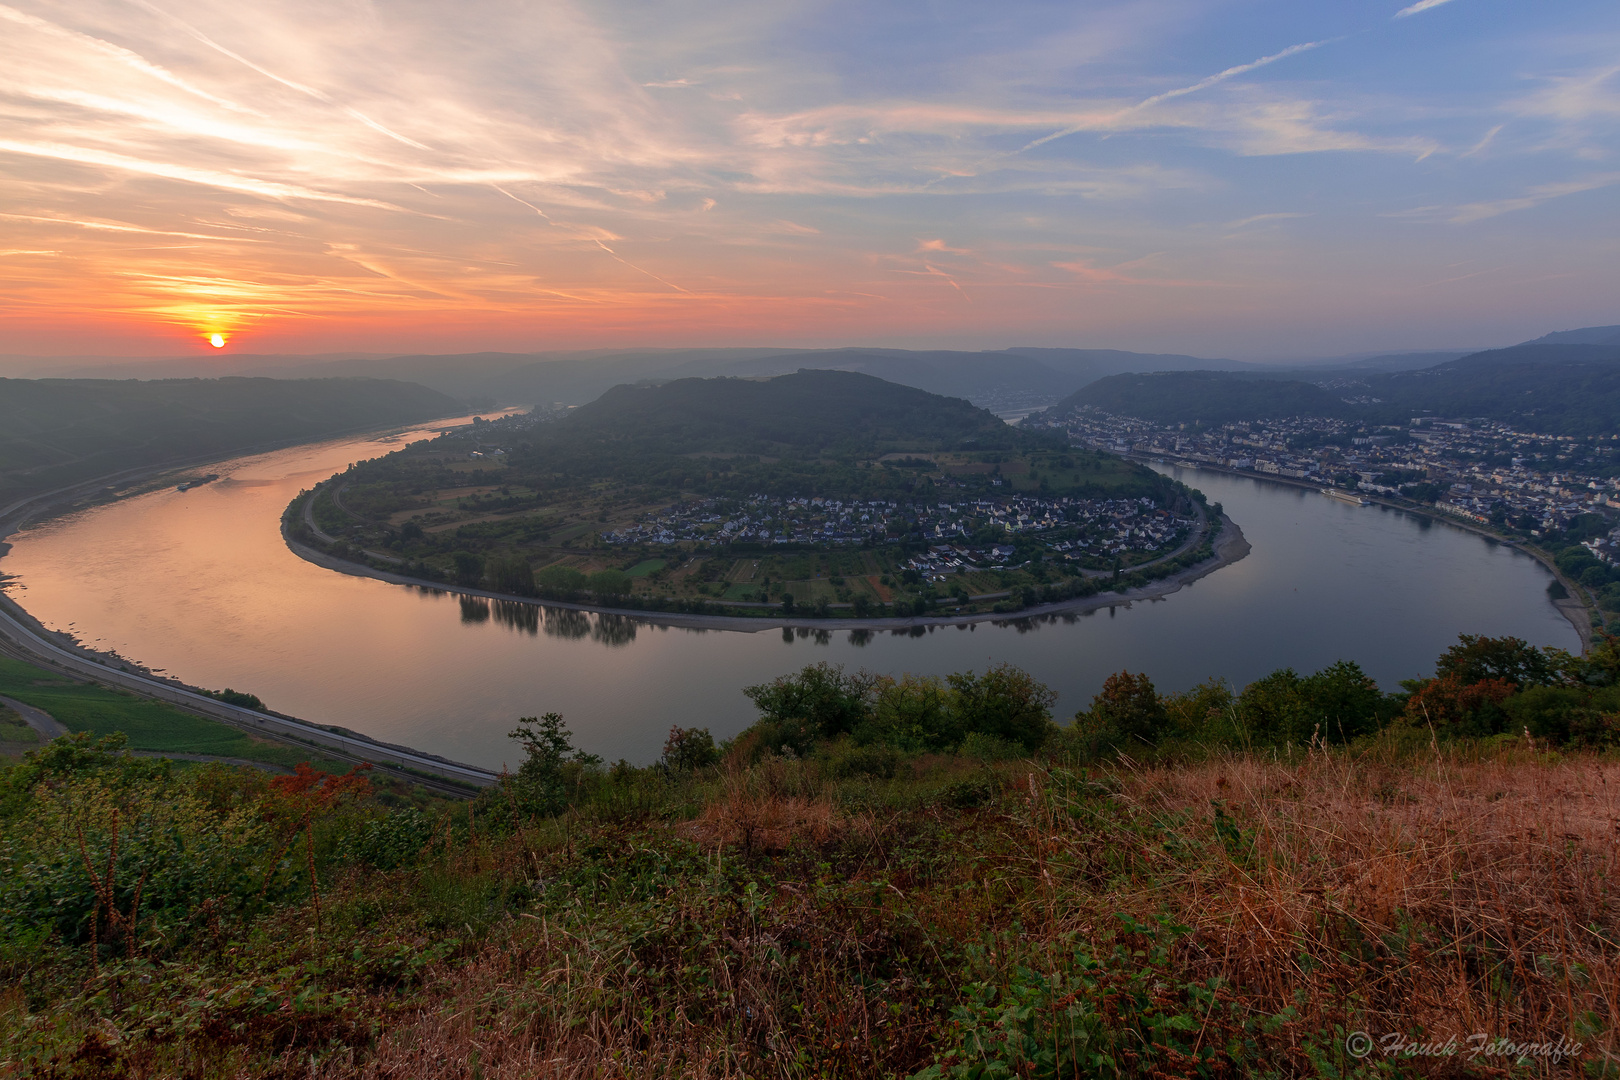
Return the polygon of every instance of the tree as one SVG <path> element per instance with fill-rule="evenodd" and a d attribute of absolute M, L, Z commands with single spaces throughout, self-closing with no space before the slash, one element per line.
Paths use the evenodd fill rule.
<path fill-rule="evenodd" d="M 1088 728 L 1102 735 L 1155 743 L 1168 726 L 1168 712 L 1148 676 L 1122 671 L 1108 677 L 1101 690 L 1094 698 L 1090 709 L 1075 718 Z"/>
<path fill-rule="evenodd" d="M 906 752 L 947 749 L 959 742 L 963 733 L 953 707 L 953 695 L 945 682 L 936 677 L 905 674 L 898 680 L 885 676 L 875 680 L 869 717 L 855 728 L 855 741 L 863 745 L 884 744 Z"/>
<path fill-rule="evenodd" d="M 672 726 L 663 749 L 661 763 L 672 772 L 687 772 L 707 767 L 718 761 L 719 756 L 713 737 L 707 728 L 684 728 Z"/>
<path fill-rule="evenodd" d="M 513 555 L 491 560 L 486 571 L 493 586 L 496 591 L 522 596 L 532 596 L 536 594 L 537 588 L 535 574 L 528 560 L 520 555 Z"/>
<path fill-rule="evenodd" d="M 1547 655 L 1541 650 L 1515 637 L 1492 638 L 1464 634 L 1459 636 L 1459 643 L 1442 654 L 1436 664 L 1436 677 L 1454 676 L 1463 686 L 1490 679 L 1500 679 L 1522 688 L 1537 685 L 1549 685 L 1555 681 L 1555 670 Z"/>
<path fill-rule="evenodd" d="M 782 676 L 770 683 L 745 688 L 744 693 L 754 704 L 764 720 L 774 722 L 801 720 L 807 722 L 819 738 L 832 738 L 851 733 L 870 715 L 875 677 L 864 671 L 847 675 L 842 666 L 823 662 L 807 666 L 795 675 Z"/>
<path fill-rule="evenodd" d="M 570 732 L 559 713 L 549 712 L 539 717 L 522 717 L 517 722 L 519 726 L 507 734 L 523 746 L 525 757 L 516 774 L 503 779 L 511 788 L 516 802 L 530 813 L 546 815 L 557 813 L 567 805 L 569 787 L 576 786 L 585 770 L 601 766 L 601 758 L 577 749 L 572 745 Z"/>
<path fill-rule="evenodd" d="M 962 735 L 977 732 L 1020 745 L 1032 752 L 1040 748 L 1057 730 L 1051 716 L 1051 707 L 1056 701 L 1056 693 L 1020 668 L 1003 662 L 976 679 L 971 671 L 949 675 L 947 681 L 952 689 L 956 726 Z"/>
<path fill-rule="evenodd" d="M 585 575 L 575 568 L 561 565 L 552 565 L 544 568 L 534 575 L 536 590 L 539 595 L 555 599 L 569 600 L 577 597 L 585 587 L 586 581 Z"/>
<path fill-rule="evenodd" d="M 482 584 L 485 560 L 481 554 L 457 550 L 452 556 L 457 582 L 462 585 L 472 587 Z"/>
<path fill-rule="evenodd" d="M 627 595 L 631 590 L 633 579 L 626 573 L 620 570 L 606 569 L 591 574 L 588 578 L 589 590 L 600 599 L 615 599 Z"/>

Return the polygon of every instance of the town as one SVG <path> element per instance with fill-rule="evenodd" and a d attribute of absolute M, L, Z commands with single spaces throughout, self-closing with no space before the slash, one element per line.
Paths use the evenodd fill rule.
<path fill-rule="evenodd" d="M 1320 485 L 1326 489 L 1432 504 L 1435 509 L 1473 522 L 1521 530 L 1536 538 L 1567 528 L 1578 516 L 1620 509 L 1620 436 L 1575 437 L 1525 433 L 1491 420 L 1415 416 L 1406 426 L 1367 426 L 1332 418 L 1302 417 L 1231 423 L 1208 429 L 1160 425 L 1087 407 L 1043 426 L 1066 432 L 1073 442 L 1121 454 L 1149 456 L 1190 467 L 1211 465 Z M 1620 527 L 1603 537 L 1585 544 L 1601 560 L 1620 566 Z"/>
<path fill-rule="evenodd" d="M 1098 570 L 1112 565 L 1112 559 L 1158 555 L 1186 539 L 1195 523 L 1157 507 L 1151 499 L 1104 499 L 1015 497 L 954 502 L 847 501 L 817 497 L 784 498 L 755 495 L 745 500 L 711 499 L 678 503 L 645 516 L 640 523 L 602 534 L 609 545 L 711 543 L 766 545 L 857 545 L 871 547 L 910 539 L 930 547 L 930 554 L 916 556 L 908 566 L 930 576 L 954 570 L 1007 564 L 1021 548 L 1007 541 L 1022 533 L 1051 556 Z"/>

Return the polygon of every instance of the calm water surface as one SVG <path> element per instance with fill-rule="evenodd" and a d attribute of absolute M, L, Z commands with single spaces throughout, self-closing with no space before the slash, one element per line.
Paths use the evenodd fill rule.
<path fill-rule="evenodd" d="M 21 533 L 0 567 L 21 579 L 15 595 L 41 622 L 197 685 L 251 691 L 281 711 L 490 767 L 517 763 L 506 733 L 515 717 L 559 710 L 585 748 L 611 759 L 653 760 L 670 725 L 710 727 L 719 738 L 747 726 L 754 714 L 739 689 L 822 659 L 881 672 L 946 673 L 1010 660 L 1058 690 L 1060 717 L 1085 705 L 1111 671 L 1146 671 L 1162 690 L 1180 690 L 1214 675 L 1240 685 L 1281 666 L 1312 671 L 1341 658 L 1354 659 L 1385 687 L 1431 672 L 1432 659 L 1462 632 L 1519 636 L 1537 644 L 1579 649 L 1578 636 L 1545 597 L 1550 575 L 1531 558 L 1459 529 L 1386 509 L 1352 507 L 1311 491 L 1207 472 L 1167 470 L 1222 503 L 1254 547 L 1250 556 L 1162 600 L 1046 622 L 937 629 L 924 635 L 695 631 L 550 609 L 507 611 L 323 570 L 294 557 L 279 539 L 278 516 L 292 496 L 351 463 L 395 449 L 400 441 L 355 438 L 243 458 L 215 468 L 226 478 L 190 492 L 161 491 L 80 513 Z"/>

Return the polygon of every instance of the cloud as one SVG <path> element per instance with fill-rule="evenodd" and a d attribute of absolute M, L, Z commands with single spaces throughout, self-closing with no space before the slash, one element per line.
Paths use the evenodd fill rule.
<path fill-rule="evenodd" d="M 1548 78 L 1545 88 L 1509 103 L 1509 111 L 1521 116 L 1550 118 L 1565 123 L 1575 123 L 1588 120 L 1620 118 L 1620 86 L 1615 85 L 1620 66 L 1610 66 L 1574 76 Z"/>
<path fill-rule="evenodd" d="M 1620 172 L 1610 172 L 1532 186 L 1521 195 L 1502 199 L 1478 201 L 1454 206 L 1433 205 L 1386 213 L 1384 217 L 1457 224 L 1468 224 L 1521 210 L 1530 209 L 1552 200 L 1620 184 Z"/>
<path fill-rule="evenodd" d="M 1226 69 L 1191 85 L 1154 95 L 1141 101 L 1111 118 L 1111 123 L 1130 113 L 1142 111 L 1168 100 L 1198 92 L 1233 78 L 1286 58 L 1321 46 L 1326 42 L 1317 41 L 1297 44 L 1265 57 Z M 1032 141 L 1020 148 L 1018 152 L 1024 152 L 1053 141 L 1088 129 L 1086 125 L 1080 124 L 1050 134 Z"/>
<path fill-rule="evenodd" d="M 1394 15 L 1396 19 L 1405 18 L 1434 8 L 1450 2 L 1452 0 L 1418 0 L 1420 1 L 1400 10 Z"/>
<path fill-rule="evenodd" d="M 1265 222 L 1311 217 L 1310 214 L 1298 212 L 1275 212 L 1255 215 L 1222 224 L 1219 228 L 1227 230 L 1241 229 L 1253 225 Z"/>

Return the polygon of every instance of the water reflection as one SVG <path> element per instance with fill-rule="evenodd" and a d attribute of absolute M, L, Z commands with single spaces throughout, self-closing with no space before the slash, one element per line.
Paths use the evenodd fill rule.
<path fill-rule="evenodd" d="M 496 622 L 513 630 L 533 636 L 538 634 L 541 616 L 540 609 L 535 605 L 512 601 L 495 601 L 493 605 Z"/>

